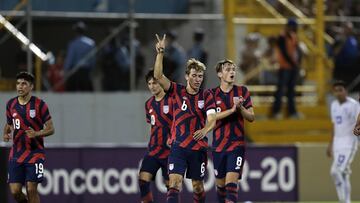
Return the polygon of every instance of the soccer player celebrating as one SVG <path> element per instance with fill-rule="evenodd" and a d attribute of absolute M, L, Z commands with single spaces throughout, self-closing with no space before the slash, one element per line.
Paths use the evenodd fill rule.
<path fill-rule="evenodd" d="M 220 86 L 213 89 L 213 92 L 217 108 L 216 120 L 216 125 L 213 132 L 213 157 L 216 180 L 217 193 L 218 201 L 221 203 L 236 203 L 238 196 L 238 181 L 241 177 L 241 173 L 244 162 L 245 145 L 244 134 L 244 119 L 251 122 L 255 121 L 255 117 L 249 92 L 245 86 L 238 86 L 234 85 L 236 69 L 236 65 L 231 60 L 222 60 L 216 66 L 216 71 L 220 81 Z"/>
<path fill-rule="evenodd" d="M 356 152 L 358 143 L 358 139 L 353 133 L 353 132 L 360 110 L 359 102 L 347 96 L 344 82 L 338 81 L 333 84 L 333 92 L 336 99 L 331 103 L 331 119 L 334 126 L 334 130 L 332 138 L 327 150 L 328 157 L 333 157 L 333 161 L 331 169 L 331 175 L 334 181 L 338 197 L 341 203 L 351 203 L 351 195 L 350 175 L 351 171 L 350 166 Z"/>
<path fill-rule="evenodd" d="M 52 135 L 55 132 L 47 104 L 43 100 L 31 95 L 32 90 L 34 86 L 34 78 L 32 74 L 25 72 L 20 72 L 16 78 L 16 87 L 18 96 L 9 100 L 6 106 L 6 114 L 7 122 L 5 125 L 3 133 L 3 140 L 8 143 L 12 138 L 13 144 L 9 155 L 8 174 L 8 181 L 10 186 L 10 190 L 15 200 L 19 203 L 39 203 L 40 200 L 37 189 L 38 184 L 43 180 L 44 167 L 43 165 L 45 157 L 44 150 L 44 137 Z M 22 186 L 26 185 L 27 196 L 22 193 Z"/>
<path fill-rule="evenodd" d="M 172 105 L 172 101 L 169 95 L 165 93 L 163 89 L 160 85 L 154 78 L 154 71 L 150 70 L 146 76 L 146 81 L 150 91 L 153 96 L 146 101 L 145 106 L 146 120 L 151 126 L 151 134 L 148 146 L 148 152 L 143 159 L 139 176 L 139 185 L 141 196 L 141 203 L 150 203 L 154 201 L 150 188 L 150 183 L 155 177 L 155 176 L 160 167 L 167 187 L 168 187 L 168 169 L 167 171 L 168 158 L 170 151 L 168 145 L 170 138 L 170 129 L 173 117 Z"/>
<path fill-rule="evenodd" d="M 192 183 L 194 195 L 193 198 L 194 202 L 205 202 L 205 194 L 203 182 L 206 170 L 207 160 L 207 133 L 212 130 L 215 125 L 216 120 L 215 103 L 212 93 L 208 90 L 200 89 L 206 68 L 202 63 L 194 59 L 188 60 L 185 72 L 185 78 L 187 82 L 185 86 L 169 81 L 169 79 L 163 75 L 163 58 L 165 46 L 165 34 L 161 40 L 157 34 L 158 43 L 156 45 L 157 55 L 155 65 L 154 76 L 165 90 L 172 96 L 173 100 L 174 117 L 172 125 L 172 136 L 175 138 L 172 144 L 168 162 L 169 178 L 169 190 L 167 196 L 167 202 L 172 203 L 179 202 L 179 192 L 181 189 L 183 178 L 186 170 L 186 177 L 192 179 Z"/>

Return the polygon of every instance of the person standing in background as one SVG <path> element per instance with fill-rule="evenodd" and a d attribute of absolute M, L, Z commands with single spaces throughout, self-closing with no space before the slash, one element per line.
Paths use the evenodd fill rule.
<path fill-rule="evenodd" d="M 183 47 L 177 42 L 177 33 L 174 31 L 168 31 L 166 34 L 166 45 L 167 49 L 165 50 L 163 64 L 164 62 L 164 67 L 166 67 L 164 74 L 172 81 L 180 83 L 184 81 L 183 74 L 182 75 L 184 66 L 185 68 L 186 58 L 186 52 L 185 52 Z"/>
<path fill-rule="evenodd" d="M 193 39 L 194 43 L 193 45 L 188 51 L 188 58 L 194 58 L 198 60 L 204 64 L 206 66 L 207 64 L 208 54 L 206 50 L 204 48 L 203 43 L 205 35 L 204 31 L 202 28 L 198 28 L 194 30 Z M 204 86 L 206 83 L 206 75 L 204 75 L 203 82 L 201 88 L 204 88 Z"/>
<path fill-rule="evenodd" d="M 275 101 L 272 108 L 272 116 L 276 119 L 282 119 L 281 110 L 282 98 L 285 89 L 287 90 L 286 94 L 288 101 L 288 114 L 289 118 L 298 119 L 299 115 L 296 108 L 295 97 L 295 87 L 298 75 L 300 63 L 300 53 L 298 45 L 297 33 L 298 23 L 293 19 L 289 19 L 283 33 L 278 37 L 277 48 L 277 53 L 279 65 L 278 80 L 277 85 L 277 89 L 275 93 Z"/>
<path fill-rule="evenodd" d="M 333 85 L 333 93 L 336 99 L 331 104 L 331 118 L 334 128 L 332 137 L 327 149 L 327 155 L 333 158 L 333 161 L 330 172 L 334 182 L 338 197 L 340 203 L 351 203 L 351 190 L 350 177 L 351 171 L 350 167 L 358 147 L 358 138 L 354 134 L 353 128 L 356 129 L 357 119 L 360 112 L 360 107 L 359 102 L 347 96 L 347 92 L 343 81 L 336 81 Z"/>
<path fill-rule="evenodd" d="M 86 36 L 85 35 L 87 28 L 84 22 L 79 21 L 72 27 L 76 33 L 75 39 L 70 42 L 68 46 L 67 52 L 64 65 L 65 74 L 70 76 L 69 77 L 66 82 L 66 91 L 93 91 L 93 86 L 91 78 L 91 72 L 94 70 L 96 61 L 95 57 L 91 57 L 89 60 L 83 61 L 84 57 L 89 54 L 89 53 L 95 46 L 94 40 Z"/>

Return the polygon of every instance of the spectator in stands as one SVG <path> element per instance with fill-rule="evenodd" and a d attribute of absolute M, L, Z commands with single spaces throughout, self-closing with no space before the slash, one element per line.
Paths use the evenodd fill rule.
<path fill-rule="evenodd" d="M 193 45 L 188 51 L 188 58 L 194 58 L 198 60 L 204 64 L 207 65 L 208 54 L 206 50 L 204 48 L 203 43 L 205 35 L 204 30 L 201 28 L 196 28 L 193 34 L 193 40 L 194 44 Z M 206 83 L 206 75 L 204 75 L 204 76 L 203 82 L 201 86 L 203 89 Z"/>
<path fill-rule="evenodd" d="M 354 74 L 359 73 L 357 65 L 357 60 L 359 55 L 358 44 L 357 40 L 353 34 L 353 25 L 351 22 L 347 22 L 342 25 L 342 29 L 340 29 L 340 32 L 336 38 L 336 41 L 333 47 L 333 52 L 335 68 L 334 67 L 333 77 L 335 80 L 352 81 Z"/>
<path fill-rule="evenodd" d="M 64 80 L 64 70 L 63 68 L 64 64 L 64 60 L 65 54 L 63 50 L 62 50 L 60 51 L 59 51 L 56 57 L 55 63 L 49 66 L 48 70 L 47 71 L 47 77 L 52 89 L 52 91 L 57 92 L 64 92 L 65 88 L 63 78 Z"/>
<path fill-rule="evenodd" d="M 258 67 L 260 58 L 261 56 L 261 52 L 259 48 L 260 35 L 257 33 L 251 33 L 245 37 L 245 46 L 242 52 L 241 57 L 241 62 L 239 66 L 240 69 L 244 76 L 243 79 L 243 83 L 246 84 L 259 84 L 259 72 L 256 68 Z"/>
<path fill-rule="evenodd" d="M 276 37 L 269 37 L 267 41 L 268 42 L 268 46 L 264 53 L 263 54 L 260 60 L 259 68 L 260 70 L 260 84 L 263 85 L 276 85 L 278 81 L 277 72 L 279 68 L 279 64 L 278 62 L 276 53 L 277 39 Z"/>
<path fill-rule="evenodd" d="M 202 28 L 198 28 L 194 31 L 193 38 L 194 43 L 193 45 L 188 51 L 188 58 L 194 58 L 198 60 L 204 64 L 207 65 L 207 60 L 208 54 L 206 50 L 204 49 L 203 44 L 204 39 L 205 35 L 204 31 Z"/>
<path fill-rule="evenodd" d="M 125 47 L 121 45 L 119 39 L 115 37 L 105 46 L 101 54 L 101 61 L 103 73 L 103 78 L 102 83 L 104 91 L 110 91 L 129 90 L 129 80 L 130 74 L 129 76 L 130 58 L 129 53 Z"/>
<path fill-rule="evenodd" d="M 85 37 L 86 27 L 85 23 L 80 21 L 75 24 L 73 28 L 76 33 L 75 39 L 70 42 L 68 46 L 67 53 L 65 60 L 64 66 L 65 74 L 69 77 L 66 82 L 66 91 L 93 91 L 93 86 L 91 78 L 91 73 L 95 67 L 95 63 L 96 61 L 95 56 L 91 56 L 88 60 L 84 60 L 84 57 L 88 55 L 93 48 L 95 48 L 95 44 L 94 40 L 86 36 Z"/>
<path fill-rule="evenodd" d="M 164 74 L 172 81 L 179 83 L 183 83 L 185 79 L 183 78 L 183 74 L 186 61 L 186 54 L 183 48 L 178 44 L 177 39 L 177 33 L 174 31 L 168 31 L 166 34 L 166 46 L 165 53 L 163 61 L 164 67 L 166 67 L 166 69 L 164 69 Z"/>
<path fill-rule="evenodd" d="M 145 57 L 141 51 L 141 45 L 139 40 L 135 38 L 133 41 L 135 52 L 135 65 L 136 73 L 135 77 L 136 81 L 135 82 L 137 86 L 139 81 L 142 78 L 144 69 L 145 67 Z M 126 48 L 130 58 L 130 44 L 129 31 L 127 31 L 126 34 L 124 34 L 121 40 L 121 44 Z"/>
<path fill-rule="evenodd" d="M 300 60 L 300 53 L 298 45 L 297 36 L 297 29 L 298 25 L 295 19 L 289 19 L 283 33 L 278 37 L 277 44 L 277 55 L 279 66 L 277 89 L 275 93 L 275 101 L 272 108 L 272 116 L 277 119 L 282 119 L 281 110 L 282 98 L 285 88 L 287 91 L 286 95 L 288 100 L 288 116 L 295 119 L 300 117 L 298 113 L 297 114 L 295 99 L 295 87 L 299 70 Z"/>

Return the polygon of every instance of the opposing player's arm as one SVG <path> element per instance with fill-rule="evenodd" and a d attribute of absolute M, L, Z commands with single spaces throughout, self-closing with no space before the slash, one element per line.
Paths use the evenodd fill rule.
<path fill-rule="evenodd" d="M 357 119 L 356 124 L 354 128 L 354 133 L 353 131 L 354 135 L 359 136 L 360 134 L 360 112 L 357 117 Z"/>
<path fill-rule="evenodd" d="M 156 57 L 154 71 L 154 77 L 159 83 L 163 88 L 165 91 L 169 90 L 171 83 L 169 79 L 163 74 L 163 61 L 165 46 L 165 42 L 166 36 L 165 34 L 161 40 L 157 34 L 156 33 L 157 41 L 158 41 L 156 45 L 157 56 Z"/>
<path fill-rule="evenodd" d="M 332 156 L 333 141 L 334 135 L 334 129 L 335 121 L 332 113 L 333 111 L 333 102 L 331 105 L 331 109 L 330 113 L 331 119 L 333 126 L 332 126 L 330 141 L 327 148 L 326 153 L 327 156 L 331 158 Z"/>
<path fill-rule="evenodd" d="M 10 125 L 6 123 L 3 130 L 3 141 L 5 142 L 9 142 L 9 141 L 11 138 L 11 125 Z"/>
<path fill-rule="evenodd" d="M 329 142 L 326 153 L 329 158 L 330 156 L 330 159 L 333 155 L 333 150 L 332 152 L 333 146 L 334 131 L 334 129 L 332 129 L 331 134 L 330 142 Z"/>
<path fill-rule="evenodd" d="M 25 131 L 28 137 L 32 138 L 39 137 L 46 137 L 54 134 L 55 132 L 55 131 L 52 120 L 51 119 L 47 121 L 44 126 L 45 126 L 44 129 L 43 129 L 39 131 L 34 131 L 34 129 L 30 128 L 29 129 Z"/>

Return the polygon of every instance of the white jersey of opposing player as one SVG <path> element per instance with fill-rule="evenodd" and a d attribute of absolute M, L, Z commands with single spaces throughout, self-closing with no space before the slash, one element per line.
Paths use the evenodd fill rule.
<path fill-rule="evenodd" d="M 347 97 L 346 102 L 341 104 L 336 100 L 332 102 L 331 107 L 331 118 L 334 125 L 334 133 L 333 148 L 334 150 L 343 149 L 351 149 L 356 150 L 358 141 L 357 137 L 353 134 L 353 130 L 355 126 L 358 115 L 360 112 L 360 106 L 359 102 L 353 99 L 354 98 Z"/>

